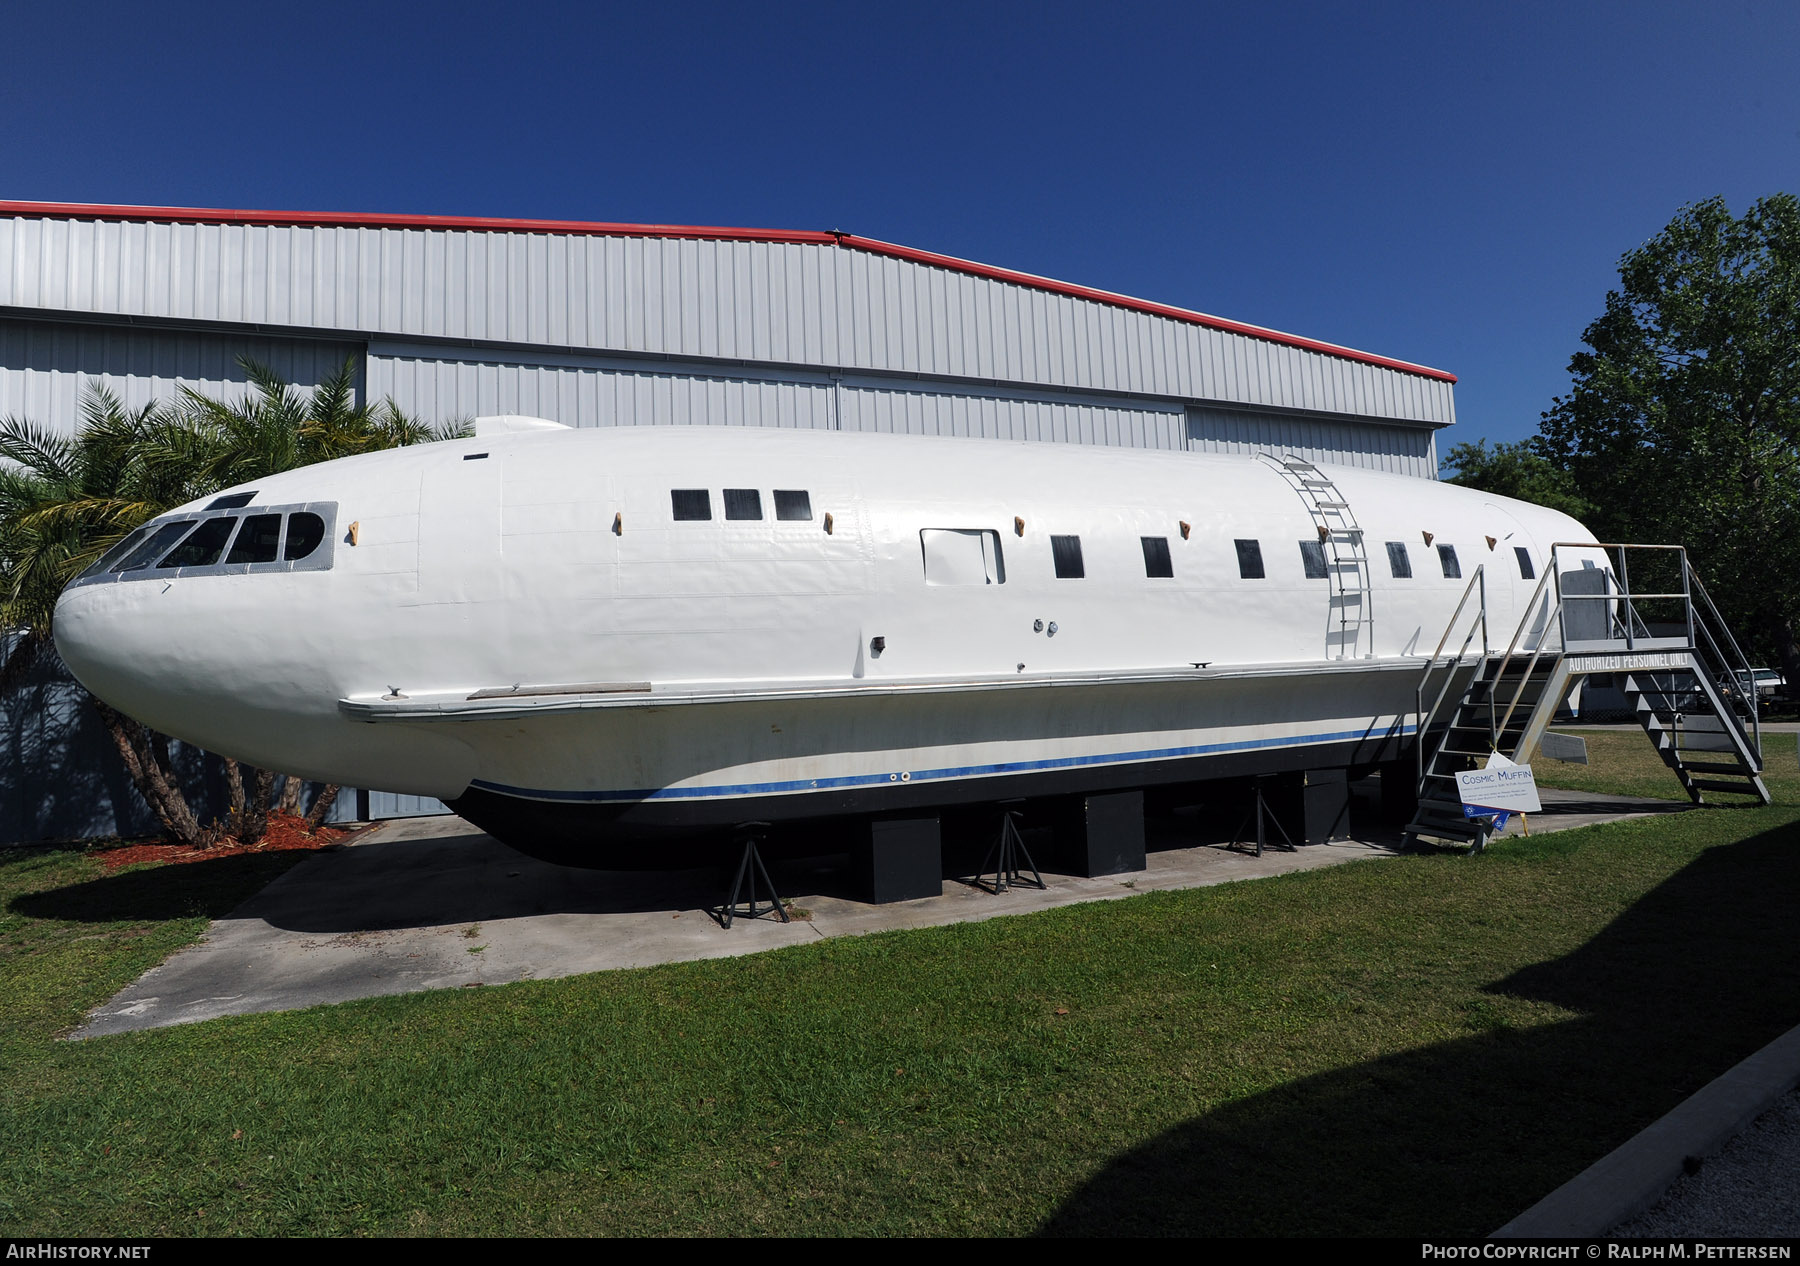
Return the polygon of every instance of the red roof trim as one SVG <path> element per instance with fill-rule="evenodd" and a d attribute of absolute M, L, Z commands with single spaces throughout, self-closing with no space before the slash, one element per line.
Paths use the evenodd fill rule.
<path fill-rule="evenodd" d="M 790 244 L 835 245 L 1150 314 L 1446 382 L 1457 382 L 1456 376 L 1445 371 L 1172 306 L 850 234 L 835 232 L 425 215 L 235 210 L 15 201 L 0 201 L 0 215 L 58 218 L 229 224 L 293 227 L 393 228 L 750 241 Z"/>

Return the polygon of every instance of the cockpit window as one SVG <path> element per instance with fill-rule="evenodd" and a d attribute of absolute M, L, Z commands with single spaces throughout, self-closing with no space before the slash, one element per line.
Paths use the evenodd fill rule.
<path fill-rule="evenodd" d="M 306 558 L 316 550 L 324 537 L 325 525 L 321 516 L 308 512 L 298 512 L 289 516 L 288 530 L 284 552 L 285 560 L 292 561 Z"/>
<path fill-rule="evenodd" d="M 255 490 L 245 492 L 229 494 L 221 496 L 208 503 L 206 510 L 236 509 L 249 505 L 256 495 Z"/>
<path fill-rule="evenodd" d="M 158 569 L 205 566 L 218 562 L 235 524 L 233 517 L 217 517 L 206 521 L 157 564 Z"/>
<path fill-rule="evenodd" d="M 178 575 L 183 580 L 250 573 L 331 570 L 335 562 L 334 536 L 339 504 L 325 500 L 258 507 L 255 514 L 233 506 L 224 513 L 196 514 L 144 524 L 116 544 L 70 584 L 90 584 L 154 578 L 167 581 Z"/>
<path fill-rule="evenodd" d="M 195 520 L 183 520 L 162 525 L 146 540 L 128 555 L 114 569 L 120 573 L 138 570 L 148 566 L 185 535 L 195 524 Z"/>
<path fill-rule="evenodd" d="M 150 525 L 145 525 L 132 531 L 109 549 L 77 578 L 84 579 L 111 571 L 114 565 L 129 553 L 155 529 Z"/>
<path fill-rule="evenodd" d="M 280 533 L 281 515 L 266 514 L 245 517 L 226 560 L 227 564 L 247 564 L 272 562 L 276 559 Z"/>

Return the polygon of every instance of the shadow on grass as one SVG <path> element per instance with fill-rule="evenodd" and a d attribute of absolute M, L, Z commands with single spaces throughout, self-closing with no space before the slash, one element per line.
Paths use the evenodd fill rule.
<path fill-rule="evenodd" d="M 1800 827 L 1789 826 L 1705 853 L 1653 891 L 1579 950 L 1496 981 L 1484 992 L 1547 1001 L 1582 1013 L 1581 1019 L 1537 1029 L 1482 1028 L 1484 1007 L 1475 999 L 1466 1038 L 1295 1082 L 1197 1118 L 1113 1160 L 1038 1229 L 1042 1235 L 1486 1235 L 1644 1127 L 1701 1086 L 1800 1021 L 1800 939 L 1792 935 L 1792 895 L 1800 889 Z"/>
<path fill-rule="evenodd" d="M 194 917 L 218 918 L 229 914 L 309 854 L 300 850 L 259 854 L 240 854 L 215 860 L 131 870 L 64 887 L 20 895 L 7 904 L 10 910 L 29 917 L 89 923 L 155 921 Z"/>

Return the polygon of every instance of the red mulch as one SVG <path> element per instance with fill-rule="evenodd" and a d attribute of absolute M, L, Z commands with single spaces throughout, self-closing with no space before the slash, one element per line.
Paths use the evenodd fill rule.
<path fill-rule="evenodd" d="M 148 862 L 181 863 L 208 861 L 244 854 L 284 851 L 309 851 L 325 848 L 346 838 L 352 832 L 332 827 L 322 827 L 314 834 L 306 834 L 304 818 L 294 815 L 271 813 L 267 832 L 262 840 L 252 846 L 225 837 L 212 847 L 199 849 L 168 842 L 127 843 L 97 851 L 95 858 L 109 868 Z"/>

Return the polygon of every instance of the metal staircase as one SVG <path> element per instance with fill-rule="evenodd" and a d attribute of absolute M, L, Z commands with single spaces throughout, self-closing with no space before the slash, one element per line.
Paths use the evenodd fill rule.
<path fill-rule="evenodd" d="M 1524 764 L 1579 678 L 1598 672 L 1619 674 L 1639 721 L 1696 805 L 1707 791 L 1754 795 L 1767 805 L 1755 691 L 1735 684 L 1749 681 L 1748 664 L 1680 547 L 1559 544 L 1504 653 L 1494 654 L 1487 639 L 1485 567 L 1477 568 L 1421 677 L 1417 693 L 1418 808 L 1404 835 L 1406 846 L 1427 838 L 1485 846 L 1489 819 L 1466 817 L 1454 775 L 1479 766 L 1494 752 Z M 1632 593 L 1628 580 L 1633 551 L 1654 551 L 1664 574 L 1678 576 L 1675 589 Z"/>
<path fill-rule="evenodd" d="M 1312 463 L 1290 452 L 1278 458 L 1265 453 L 1258 456 L 1278 471 L 1296 491 L 1307 508 L 1324 551 L 1331 592 L 1326 631 L 1327 656 L 1334 659 L 1363 658 L 1373 655 L 1373 620 L 1370 566 L 1363 532 L 1347 500 L 1327 473 Z"/>

